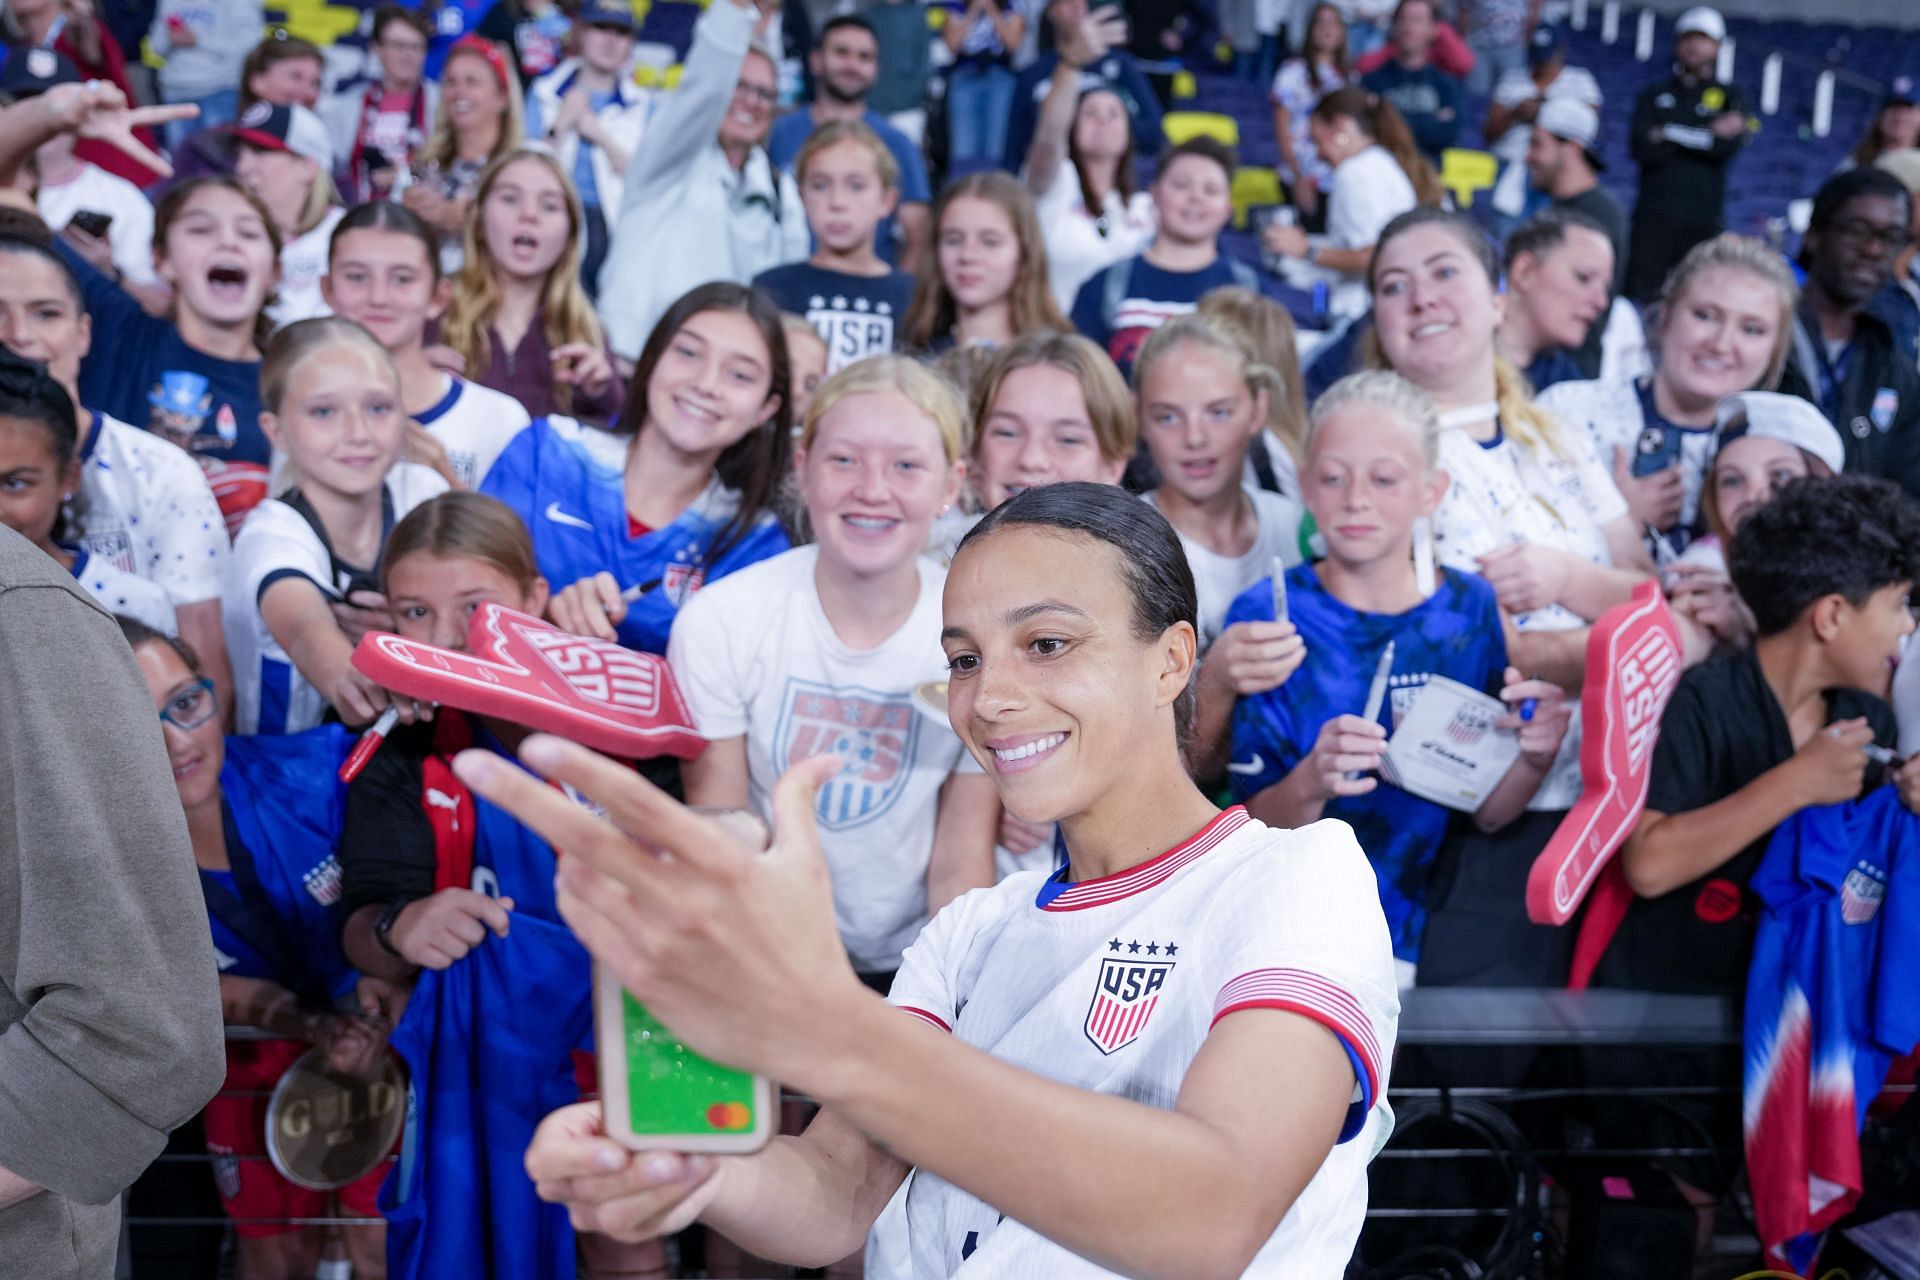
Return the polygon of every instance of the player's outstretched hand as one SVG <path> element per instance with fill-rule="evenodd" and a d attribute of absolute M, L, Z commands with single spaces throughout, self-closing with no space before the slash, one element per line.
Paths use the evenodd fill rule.
<path fill-rule="evenodd" d="M 814 819 L 816 793 L 840 768 L 837 757 L 815 757 L 791 768 L 773 789 L 772 845 L 762 848 L 737 826 L 687 808 L 622 765 L 551 735 L 535 735 L 521 747 L 521 761 L 544 778 L 569 785 L 607 813 L 604 819 L 488 751 L 462 752 L 455 770 L 475 792 L 513 814 L 560 850 L 559 907 L 579 938 L 656 1017 L 698 1052 L 734 1067 L 771 1076 L 805 1089 L 824 1059 L 823 1030 L 848 1023 L 843 1014 L 854 1001 L 870 997 L 851 970 L 835 924 L 831 886 Z"/>
<path fill-rule="evenodd" d="M 600 1102 L 579 1102 L 551 1113 L 538 1127 L 524 1161 L 541 1199 L 566 1206 L 575 1229 L 633 1243 L 676 1233 L 691 1224 L 721 1190 L 726 1160 L 662 1151 L 632 1152 L 605 1136 Z"/>

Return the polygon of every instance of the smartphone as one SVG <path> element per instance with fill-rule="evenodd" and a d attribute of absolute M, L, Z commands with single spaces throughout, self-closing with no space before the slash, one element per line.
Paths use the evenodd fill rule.
<path fill-rule="evenodd" d="M 114 217 L 110 214 L 92 210 L 83 209 L 75 212 L 70 220 L 70 224 L 77 227 L 88 235 L 97 238 L 105 238 Z"/>
<path fill-rule="evenodd" d="M 1632 476 L 1641 477 L 1656 474 L 1680 462 L 1682 443 L 1681 433 L 1662 426 L 1646 426 L 1637 437 L 1631 469 Z"/>
<path fill-rule="evenodd" d="M 620 985 L 619 980 L 596 961 L 593 974 L 598 1072 L 606 1135 L 634 1150 L 662 1149 L 705 1154 L 749 1154 L 764 1147 L 778 1129 L 777 1091 L 769 1079 L 716 1064 L 687 1048 Z"/>

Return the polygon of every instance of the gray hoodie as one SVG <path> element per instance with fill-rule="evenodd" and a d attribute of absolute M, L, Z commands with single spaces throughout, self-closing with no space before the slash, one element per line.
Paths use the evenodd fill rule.
<path fill-rule="evenodd" d="M 59 565 L 17 534 L 0 525 L 0 1167 L 44 1189 L 0 1208 L 0 1272 L 43 1280 L 105 1280 L 113 1274 L 119 1231 L 118 1195 L 160 1153 L 169 1130 L 187 1120 L 216 1092 L 225 1074 L 221 1010 L 210 935 L 184 821 L 151 697 L 117 626 Z"/>

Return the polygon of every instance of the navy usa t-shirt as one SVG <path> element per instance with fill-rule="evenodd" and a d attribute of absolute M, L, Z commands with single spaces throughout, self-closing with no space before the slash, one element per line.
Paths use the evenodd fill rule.
<path fill-rule="evenodd" d="M 1410 611 L 1396 615 L 1360 613 L 1325 590 L 1313 565 L 1305 563 L 1286 573 L 1290 617 L 1307 645 L 1307 659 L 1281 687 L 1237 700 L 1232 721 L 1231 782 L 1236 798 L 1243 801 L 1280 782 L 1311 753 L 1323 725 L 1341 714 L 1362 715 L 1379 655 L 1390 640 L 1396 647 L 1383 723 L 1390 733 L 1421 688 L 1435 674 L 1494 695 L 1502 685 L 1508 658 L 1494 592 L 1482 578 L 1442 568 L 1436 593 Z M 1397 959 L 1415 963 L 1427 919 L 1427 881 L 1451 819 L 1451 810 L 1381 781 L 1365 796 L 1332 798 L 1323 814 L 1349 823 L 1372 863 Z M 1234 600 L 1226 622 L 1274 621 L 1270 579 L 1264 579 Z"/>
<path fill-rule="evenodd" d="M 237 531 L 247 512 L 266 497 L 271 447 L 259 425 L 261 362 L 224 360 L 191 349 L 171 321 L 147 315 L 133 298 L 56 239 L 56 244 L 82 283 L 86 306 L 93 319 L 94 342 L 80 369 L 79 390 L 85 406 L 150 431 L 187 451 L 203 467 L 231 534 Z"/>
<path fill-rule="evenodd" d="M 828 374 L 867 356 L 891 353 L 896 349 L 901 328 L 915 288 L 914 276 L 894 269 L 879 277 L 860 276 L 814 266 L 804 261 L 770 269 L 754 278 L 753 285 L 770 294 L 782 311 L 805 318 L 828 347 Z"/>
<path fill-rule="evenodd" d="M 1149 334 L 1170 319 L 1195 311 L 1202 297 L 1216 288 L 1245 283 L 1224 254 L 1202 270 L 1186 272 L 1168 271 L 1153 265 L 1143 256 L 1117 262 L 1087 280 L 1075 297 L 1070 319 L 1079 332 L 1106 350 L 1124 375 L 1131 377 L 1132 366 Z M 1109 316 L 1106 302 L 1110 286 L 1109 276 L 1117 272 L 1127 273 L 1118 303 Z"/>

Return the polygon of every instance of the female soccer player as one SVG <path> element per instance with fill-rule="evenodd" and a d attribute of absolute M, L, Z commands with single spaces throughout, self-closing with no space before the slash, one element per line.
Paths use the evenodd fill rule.
<path fill-rule="evenodd" d="M 545 1122 L 527 1156 L 544 1196 L 569 1204 L 577 1222 L 630 1239 L 658 1235 L 700 1218 L 761 1256 L 822 1263 L 852 1250 L 913 1166 L 906 1208 L 918 1276 L 974 1271 L 1043 1276 L 1339 1276 L 1365 1212 L 1365 1167 L 1387 1119 L 1383 1101 L 1398 1012 L 1388 938 L 1366 857 L 1341 823 L 1274 831 L 1236 809 L 1219 813 L 1187 776 L 1179 746 L 1197 654 L 1194 587 L 1179 538 L 1154 509 L 1114 487 L 1065 482 L 1022 493 L 989 515 L 963 543 L 947 581 L 943 645 L 951 666 L 950 722 L 1018 817 L 1062 823 L 1069 862 L 1056 873 L 1026 871 L 949 905 L 910 948 L 887 1005 L 861 987 L 842 955 L 811 812 L 827 762 L 801 763 L 776 788 L 774 840 L 764 853 L 592 753 L 548 737 L 529 739 L 521 758 L 546 777 L 570 781 L 609 810 L 604 822 L 490 754 L 456 762 L 467 781 L 569 850 L 560 874 L 562 913 L 634 994 L 701 1053 L 773 1076 L 825 1106 L 806 1133 L 740 1159 L 635 1156 L 601 1134 L 596 1106 L 563 1109 Z"/>

